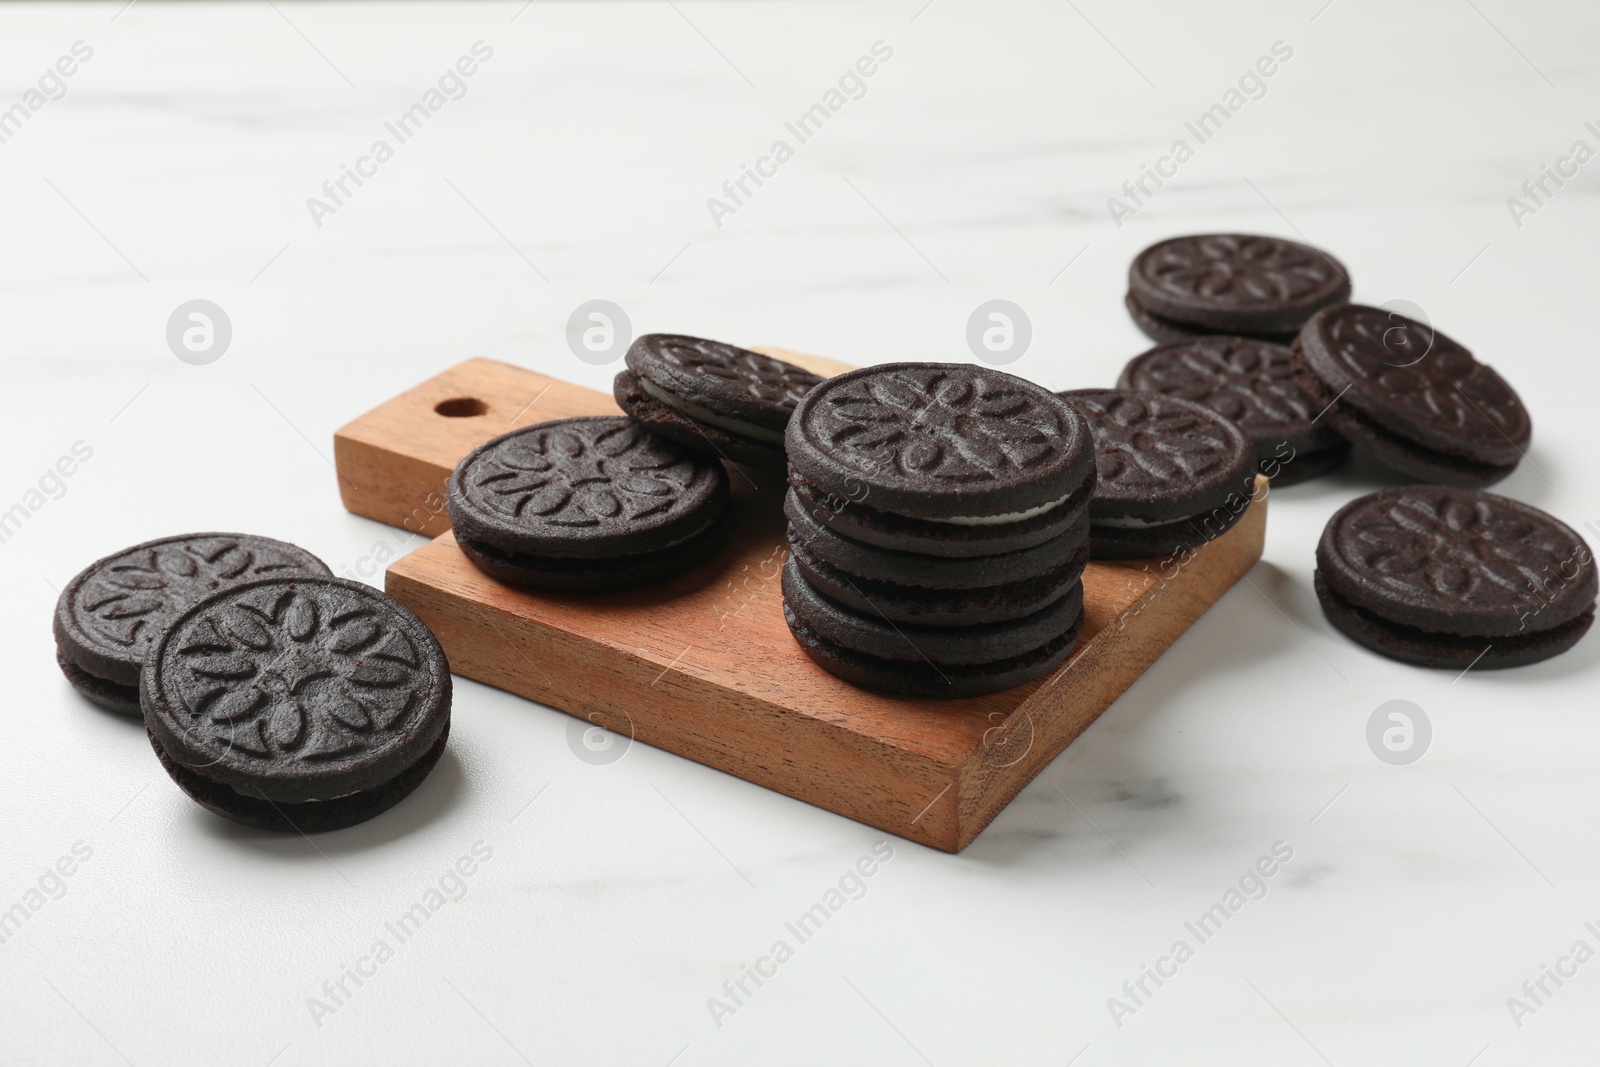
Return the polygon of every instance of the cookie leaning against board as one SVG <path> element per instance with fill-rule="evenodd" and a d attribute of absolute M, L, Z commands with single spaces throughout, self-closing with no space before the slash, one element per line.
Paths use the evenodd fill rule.
<path fill-rule="evenodd" d="M 1240 427 L 1212 409 L 1187 400 L 1158 393 L 1110 389 L 1078 389 L 1059 393 L 1083 415 L 1092 431 L 1098 480 L 1089 508 L 1091 558 L 1100 560 L 1165 556 L 1200 547 L 1239 523 L 1255 496 L 1256 449 Z"/>

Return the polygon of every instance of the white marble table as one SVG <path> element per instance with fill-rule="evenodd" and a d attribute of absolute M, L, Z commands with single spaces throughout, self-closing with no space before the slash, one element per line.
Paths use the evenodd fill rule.
<path fill-rule="evenodd" d="M 1052 386 L 1105 384 L 1143 343 L 1119 306 L 1128 259 L 1156 237 L 1205 228 L 1305 235 L 1348 262 L 1361 301 L 1409 300 L 1507 374 L 1535 412 L 1532 459 L 1500 488 L 1600 534 L 1593 357 L 1597 162 L 1515 219 L 1506 199 L 1595 132 L 1599 8 L 1575 2 L 1145 4 L 791 3 L 153 4 L 0 8 L 1 108 L 0 211 L 1 511 L 23 506 L 0 545 L 6 765 L 0 792 L 0 1061 L 258 1064 L 397 1062 L 712 1064 L 1588 1063 L 1600 963 L 1562 962 L 1577 941 L 1600 950 L 1598 639 L 1534 669 L 1456 677 L 1389 663 L 1346 642 L 1321 618 L 1309 584 L 1314 541 L 1336 505 L 1390 478 L 1367 467 L 1275 496 L 1264 561 L 959 857 L 927 851 L 639 744 L 608 765 L 579 759 L 564 715 L 463 680 L 448 759 L 412 800 L 374 823 L 311 841 L 246 833 L 199 811 L 164 777 L 138 728 L 76 700 L 54 667 L 48 622 L 57 588 L 90 558 L 140 539 L 199 527 L 250 530 L 292 539 L 371 582 L 405 539 L 341 509 L 329 463 L 331 431 L 350 417 L 468 354 L 494 356 L 602 387 L 614 369 L 574 359 L 563 326 L 584 300 L 615 301 L 634 327 L 788 346 L 850 360 L 967 359 L 966 318 L 985 299 L 1014 300 L 1032 319 L 1033 345 L 1011 369 Z M 194 298 L 225 309 L 232 345 L 209 366 L 180 363 L 165 341 L 168 316 Z M 1425 709 L 1433 739 L 1420 762 L 1392 767 L 1368 749 L 1367 719 L 1394 698 Z M 1278 43 L 1291 52 L 1204 144 L 1185 130 Z M 1276 847 L 1283 860 L 1203 943 L 1189 928 Z M 1193 154 L 1136 205 L 1121 190 L 1183 137 Z M 832 900 L 828 922 L 802 942 L 785 924 Z M 785 127 L 820 102 L 828 114 L 802 141 Z M 874 849 L 893 852 L 858 883 L 840 878 Z M 827 94 L 880 41 L 871 76 Z M 403 939 L 390 926 L 418 902 L 429 917 Z M 1117 226 L 1106 204 L 1114 194 L 1138 210 Z M 747 165 L 767 175 L 729 201 Z M 471 879 L 448 873 L 476 848 Z"/>

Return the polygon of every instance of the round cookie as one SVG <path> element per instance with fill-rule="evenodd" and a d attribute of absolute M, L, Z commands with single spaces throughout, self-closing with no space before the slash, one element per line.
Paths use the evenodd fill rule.
<path fill-rule="evenodd" d="M 398 803 L 424 779 L 442 753 L 448 733 L 452 688 L 448 664 L 432 632 L 404 606 L 371 587 L 338 578 L 277 578 L 248 583 L 218 592 L 190 606 L 166 629 L 151 650 L 141 674 L 141 697 L 152 747 L 171 776 L 193 799 L 225 818 L 263 829 L 308 832 L 335 829 L 363 821 Z"/>
<path fill-rule="evenodd" d="M 1137 328 L 1152 340 L 1162 343 L 1184 341 L 1211 336 L 1251 336 L 1264 341 L 1286 345 L 1292 342 L 1298 330 L 1241 334 L 1234 331 L 1214 329 L 1197 325 L 1184 324 L 1156 315 L 1138 303 L 1130 292 L 1124 296 L 1124 305 Z"/>
<path fill-rule="evenodd" d="M 1465 487 L 1484 487 L 1513 472 L 1531 438 L 1531 419 L 1517 394 L 1492 368 L 1477 361 L 1467 349 L 1434 328 L 1384 309 L 1345 303 L 1316 313 L 1303 329 L 1295 345 L 1303 384 L 1328 406 L 1327 418 L 1341 435 L 1366 447 L 1384 464 L 1423 480 Z"/>
<path fill-rule="evenodd" d="M 645 334 L 634 341 L 625 357 L 627 369 L 614 380 L 614 396 L 621 408 L 652 431 L 704 453 L 782 473 L 785 469 L 783 434 L 798 400 L 823 378 L 787 362 L 720 342 L 673 334 Z"/>
<path fill-rule="evenodd" d="M 1204 234 L 1173 238 L 1156 243 L 1138 254 L 1129 268 L 1129 292 L 1133 301 L 1154 315 L 1177 323 L 1239 333 L 1287 333 L 1295 331 L 1318 309 L 1348 299 L 1351 289 L 1348 273 L 1340 262 L 1318 248 L 1278 238 L 1236 234 Z"/>
<path fill-rule="evenodd" d="M 58 647 L 56 655 L 57 664 L 72 687 L 92 702 L 108 710 L 133 717 L 141 715 L 137 687 L 123 686 L 88 673 L 66 658 Z"/>
<path fill-rule="evenodd" d="M 559 556 L 543 556 L 503 551 L 482 541 L 459 541 L 458 546 L 464 555 L 483 572 L 505 584 L 552 592 L 594 593 L 638 588 L 667 580 L 691 570 L 715 556 L 723 544 L 732 525 L 732 508 L 727 508 L 701 534 L 661 549 L 616 557 L 593 559 Z"/>
<path fill-rule="evenodd" d="M 649 431 L 676 442 L 697 453 L 781 474 L 786 471 L 786 459 L 781 445 L 738 434 L 714 425 L 689 418 L 681 408 L 654 398 L 644 389 L 638 376 L 629 371 L 622 371 L 613 381 L 613 396 L 617 404 L 630 418 Z"/>
<path fill-rule="evenodd" d="M 1135 558 L 1168 554 L 1209 541 L 1233 526 L 1246 511 L 1254 495 L 1255 449 L 1239 425 L 1198 403 L 1158 393 L 1084 388 L 1060 393 L 1083 413 L 1093 430 L 1099 481 L 1090 505 L 1092 559 Z"/>
<path fill-rule="evenodd" d="M 900 625 L 843 607 L 810 588 L 792 559 L 785 564 L 782 580 L 785 618 L 800 648 L 824 669 L 853 684 L 898 695 L 947 698 L 970 697 L 1004 690 L 1047 674 L 1065 660 L 1076 643 L 1083 622 L 1081 585 L 1041 611 L 1004 624 L 946 629 Z"/>
<path fill-rule="evenodd" d="M 1073 409 L 1044 388 L 1003 372 L 968 364 L 903 363 L 863 369 L 825 380 L 800 401 L 786 433 L 791 483 L 802 506 L 819 521 L 843 535 L 881 547 L 945 556 L 975 556 L 1020 550 L 1061 535 L 1074 519 L 1069 503 L 1091 490 L 1095 458 L 1087 425 Z"/>
<path fill-rule="evenodd" d="M 1077 534 L 1077 547 L 1051 570 L 1039 576 L 979 588 L 939 589 L 905 584 L 854 575 L 815 557 L 807 544 L 796 540 L 792 528 L 789 541 L 791 559 L 810 586 L 846 607 L 884 619 L 927 627 L 965 627 L 1006 622 L 1038 611 L 1068 594 L 1079 583 L 1091 550 L 1087 538 Z"/>
<path fill-rule="evenodd" d="M 1118 388 L 1156 392 L 1200 403 L 1237 423 L 1253 441 L 1260 470 L 1280 485 L 1294 484 L 1333 470 L 1348 453 L 1348 444 L 1320 418 L 1323 410 L 1298 380 L 1296 355 L 1290 348 L 1250 338 L 1222 335 L 1160 345 L 1133 358 L 1120 373 Z"/>
<path fill-rule="evenodd" d="M 1463 671 L 1501 669 L 1530 665 L 1569 651 L 1586 633 L 1595 619 L 1593 610 L 1551 629 L 1495 639 L 1434 633 L 1392 622 L 1360 608 L 1331 589 L 1319 573 L 1314 576 L 1314 587 L 1326 619 L 1347 637 L 1391 659 L 1424 667 Z"/>
<path fill-rule="evenodd" d="M 139 674 L 151 644 L 187 604 L 223 588 L 273 576 L 328 576 L 331 572 L 320 559 L 290 543 L 244 534 L 207 532 L 173 536 L 139 544 L 92 563 L 70 581 L 58 598 L 53 621 L 58 663 L 72 686 L 94 703 L 124 714 L 139 715 Z"/>
<path fill-rule="evenodd" d="M 1380 653 L 1431 666 L 1461 666 L 1460 657 L 1470 649 L 1469 659 L 1488 648 L 1483 665 L 1518 666 L 1566 650 L 1588 628 L 1600 583 L 1589 547 L 1574 530 L 1535 507 L 1494 494 L 1456 487 L 1425 485 L 1389 489 L 1362 496 L 1339 510 L 1326 525 L 1317 549 L 1317 589 L 1327 615 L 1341 630 Z"/>
<path fill-rule="evenodd" d="M 811 558 L 854 576 L 868 577 L 899 585 L 936 590 L 970 590 L 1041 578 L 1059 569 L 1086 540 L 1088 528 L 1088 498 L 1068 502 L 1070 522 L 1062 533 L 1040 544 L 1012 552 L 970 557 L 948 557 L 892 550 L 842 536 L 815 517 L 792 490 L 785 496 L 784 513 L 789 522 L 789 542 L 801 546 Z"/>
<path fill-rule="evenodd" d="M 698 564 L 713 553 L 727 531 L 728 477 L 722 465 L 617 415 L 558 420 L 521 428 L 486 442 L 464 458 L 450 478 L 446 499 L 457 541 L 468 558 L 498 579 L 534 588 L 594 591 L 632 587 L 671 577 Z"/>

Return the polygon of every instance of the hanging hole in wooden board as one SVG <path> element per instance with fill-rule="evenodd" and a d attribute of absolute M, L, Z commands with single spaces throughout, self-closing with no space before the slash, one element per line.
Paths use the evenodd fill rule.
<path fill-rule="evenodd" d="M 482 400 L 471 397 L 458 397 L 444 400 L 435 405 L 434 411 L 443 417 L 454 418 L 475 417 L 485 415 L 488 411 L 488 405 Z"/>

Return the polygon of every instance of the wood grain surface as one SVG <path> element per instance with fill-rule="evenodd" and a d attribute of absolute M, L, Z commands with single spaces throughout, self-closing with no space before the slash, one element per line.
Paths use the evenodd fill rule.
<path fill-rule="evenodd" d="M 477 358 L 458 365 L 351 422 L 336 434 L 335 452 L 343 498 L 350 511 L 436 538 L 389 566 L 385 587 L 434 629 L 456 673 L 530 698 L 623 734 L 906 838 L 948 851 L 964 849 L 1031 779 L 1084 730 L 1260 557 L 1265 530 L 1265 486 L 1238 525 L 1183 560 L 1091 563 L 1084 576 L 1086 618 L 1079 644 L 1065 665 L 1048 678 L 985 697 L 952 701 L 908 700 L 856 689 L 822 670 L 800 651 L 783 621 L 778 575 L 786 550 L 781 476 L 742 468 L 733 469 L 734 532 L 720 557 L 688 575 L 648 589 L 596 596 L 533 594 L 499 584 L 474 568 L 455 546 L 443 506 L 444 485 L 456 462 L 478 443 L 520 425 L 568 416 L 617 413 L 610 396 L 504 363 Z M 828 375 L 850 368 L 831 361 L 763 347 L 759 349 Z"/>

